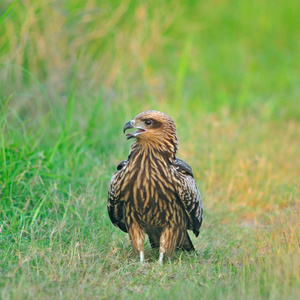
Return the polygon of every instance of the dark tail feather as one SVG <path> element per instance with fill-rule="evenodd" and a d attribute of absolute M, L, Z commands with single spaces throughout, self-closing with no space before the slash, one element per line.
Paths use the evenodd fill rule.
<path fill-rule="evenodd" d="M 185 238 L 181 247 L 180 248 L 185 250 L 188 251 L 195 251 L 195 249 L 189 236 L 188 232 L 186 232 Z"/>
<path fill-rule="evenodd" d="M 159 235 L 158 237 L 154 235 L 149 235 L 149 239 L 151 247 L 154 248 L 159 248 Z"/>

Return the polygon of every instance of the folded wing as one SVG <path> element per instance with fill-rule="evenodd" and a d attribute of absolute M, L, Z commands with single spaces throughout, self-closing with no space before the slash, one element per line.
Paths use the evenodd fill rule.
<path fill-rule="evenodd" d="M 176 159 L 174 166 L 177 172 L 175 172 L 175 188 L 178 196 L 184 207 L 188 217 L 188 229 L 193 230 L 196 237 L 199 235 L 200 229 L 202 223 L 203 215 L 203 207 L 201 195 L 198 188 L 192 173 L 192 169 L 187 163 L 180 159 Z"/>

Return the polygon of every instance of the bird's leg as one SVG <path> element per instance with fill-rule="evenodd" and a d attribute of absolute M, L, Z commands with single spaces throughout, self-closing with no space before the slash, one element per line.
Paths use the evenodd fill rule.
<path fill-rule="evenodd" d="M 144 252 L 142 251 L 140 251 L 140 263 L 143 263 L 144 261 Z"/>
<path fill-rule="evenodd" d="M 160 263 L 158 264 L 162 266 L 163 264 L 164 251 L 165 250 L 160 248 L 159 259 L 158 263 Z"/>
<path fill-rule="evenodd" d="M 140 263 L 143 263 L 144 261 L 144 244 L 145 236 L 143 231 L 141 227 L 138 225 L 134 223 L 128 227 L 128 230 L 132 246 L 135 252 L 139 252 L 140 256 Z"/>
<path fill-rule="evenodd" d="M 169 257 L 172 257 L 175 249 L 177 245 L 179 236 L 181 231 L 179 227 L 172 227 L 168 226 L 166 227 L 165 227 L 162 233 L 160 240 L 159 260 L 160 261 L 158 261 L 161 266 L 163 263 L 164 254 L 165 254 Z"/>

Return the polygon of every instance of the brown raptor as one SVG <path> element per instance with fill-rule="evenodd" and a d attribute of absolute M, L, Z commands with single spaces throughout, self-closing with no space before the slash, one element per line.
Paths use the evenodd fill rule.
<path fill-rule="evenodd" d="M 153 248 L 159 248 L 159 263 L 162 264 L 164 255 L 172 256 L 176 247 L 189 251 L 195 249 L 186 230 L 192 230 L 197 238 L 199 234 L 203 216 L 203 209 L 201 196 L 193 176 L 191 167 L 185 162 L 176 157 L 178 142 L 175 123 L 170 117 L 161 112 L 150 110 L 139 114 L 132 120 L 125 124 L 124 131 L 131 128 L 136 128 L 134 132 L 126 134 L 127 139 L 135 138 L 131 147 L 128 159 L 119 164 L 116 172 L 111 179 L 108 194 L 108 214 L 113 224 L 129 234 L 133 249 L 140 254 L 140 261 L 144 262 L 144 248 L 145 232 L 149 237 L 150 243 Z"/>

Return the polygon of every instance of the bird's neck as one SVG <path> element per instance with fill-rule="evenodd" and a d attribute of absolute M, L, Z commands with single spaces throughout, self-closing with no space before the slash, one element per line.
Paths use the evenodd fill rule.
<path fill-rule="evenodd" d="M 132 145 L 130 150 L 129 157 L 133 157 L 142 155 L 143 156 L 150 159 L 157 157 L 160 157 L 160 159 L 163 159 L 173 164 L 176 159 L 176 157 L 177 145 L 172 145 L 170 148 L 170 145 L 166 145 L 162 144 L 160 145 L 156 143 L 152 143 L 140 141 L 136 140 Z"/>

